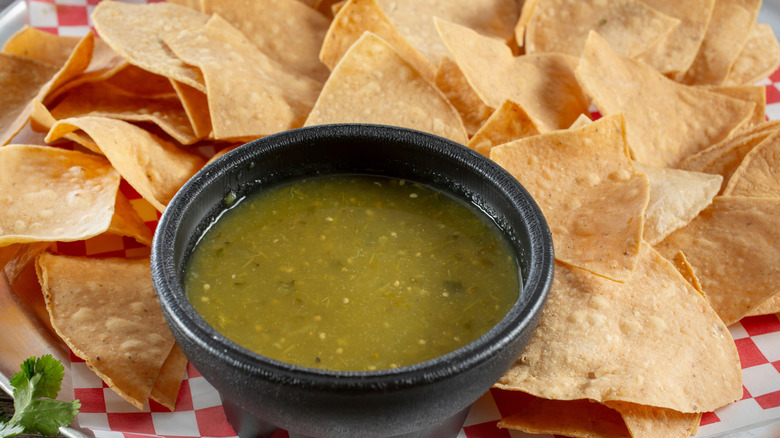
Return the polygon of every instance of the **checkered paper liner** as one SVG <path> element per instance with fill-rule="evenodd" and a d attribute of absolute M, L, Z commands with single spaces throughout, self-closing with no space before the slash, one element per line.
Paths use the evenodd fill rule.
<path fill-rule="evenodd" d="M 153 401 L 141 412 L 118 396 L 75 355 L 71 355 L 71 367 L 75 399 L 80 399 L 82 405 L 78 419 L 80 427 L 92 430 L 97 438 L 202 437 L 206 438 L 235 437 L 236 433 L 228 423 L 218 393 L 192 365 L 188 365 L 173 412 Z M 748 431 L 745 436 L 768 438 L 780 437 L 780 426 L 767 429 L 765 425 L 780 424 L 780 315 L 767 315 L 746 318 L 729 328 L 737 346 L 743 370 L 744 380 L 742 399 L 713 413 L 704 413 L 697 437 L 743 436 L 739 431 Z M 82 36 L 92 28 L 89 17 L 99 0 L 27 0 L 28 22 L 31 26 L 61 35 Z M 457 438 L 519 438 L 533 436 L 522 432 L 500 429 L 495 425 L 501 417 L 519 411 L 524 401 L 511 392 L 494 389 L 484 394 L 472 407 Z M 114 236 L 102 236 L 88 241 L 59 244 L 59 250 L 72 255 L 130 257 L 148 254 L 148 250 L 131 239 Z M 766 87 L 767 118 L 780 120 L 780 69 L 760 84 Z M 123 182 L 120 188 L 153 230 L 159 215 L 130 186 Z M 272 438 L 282 438 L 290 436 L 280 429 Z M 148 0 L 128 0 L 133 3 L 146 3 Z"/>

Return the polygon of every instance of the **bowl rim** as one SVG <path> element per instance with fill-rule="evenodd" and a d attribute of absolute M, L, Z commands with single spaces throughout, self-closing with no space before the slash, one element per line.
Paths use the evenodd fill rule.
<path fill-rule="evenodd" d="M 508 172 L 486 157 L 458 143 L 421 131 L 387 125 L 344 123 L 312 126 L 284 131 L 251 141 L 225 154 L 204 167 L 185 183 L 172 199 L 160 217 L 151 250 L 151 268 L 153 284 L 168 324 L 174 325 L 188 338 L 212 354 L 250 374 L 262 376 L 272 382 L 325 390 L 386 389 L 390 387 L 410 387 L 438 381 L 485 363 L 519 337 L 541 312 L 552 284 L 554 261 L 552 238 L 541 210 L 526 189 Z M 232 341 L 208 324 L 190 304 L 178 279 L 180 274 L 176 268 L 174 242 L 182 216 L 198 202 L 195 196 L 231 169 L 248 165 L 259 155 L 288 145 L 325 137 L 377 139 L 399 138 L 429 150 L 433 149 L 428 143 L 447 144 L 446 155 L 484 174 L 491 173 L 492 184 L 519 197 L 511 202 L 518 204 L 530 243 L 531 251 L 526 278 L 522 278 L 521 294 L 507 313 L 495 326 L 475 340 L 442 356 L 402 367 L 367 371 L 337 371 L 300 366 L 262 356 Z"/>

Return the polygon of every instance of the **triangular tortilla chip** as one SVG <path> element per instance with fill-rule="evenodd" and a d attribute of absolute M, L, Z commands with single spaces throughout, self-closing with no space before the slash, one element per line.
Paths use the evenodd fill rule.
<path fill-rule="evenodd" d="M 768 76 L 777 69 L 780 64 L 780 46 L 771 26 L 764 23 L 755 23 L 751 29 L 746 42 L 734 63 L 725 81 L 725 85 L 751 85 Z"/>
<path fill-rule="evenodd" d="M 538 327 L 520 357 L 496 385 L 502 389 L 525 391 L 542 398 L 566 400 L 589 399 L 602 402 L 621 401 L 676 410 L 685 413 L 708 412 L 742 398 L 742 375 L 737 349 L 728 330 L 703 297 L 682 278 L 675 268 L 649 245 L 643 244 L 641 252 L 641 260 L 633 277 L 626 284 L 617 283 L 558 262 L 553 285 Z"/>
<path fill-rule="evenodd" d="M 319 59 L 319 52 L 330 23 L 323 15 L 295 0 L 202 0 L 203 12 L 210 14 L 216 13 L 224 18 L 239 30 L 265 54 L 290 70 L 324 83 L 330 71 Z"/>
<path fill-rule="evenodd" d="M 449 58 L 443 58 L 437 69 L 434 80 L 434 84 L 446 97 L 457 110 L 461 116 L 465 127 L 469 135 L 474 135 L 491 115 L 494 109 L 487 106 L 474 91 L 469 84 L 467 79 L 460 70 L 456 63 Z"/>
<path fill-rule="evenodd" d="M 289 129 L 300 127 L 314 104 L 321 86 L 319 82 L 307 77 L 284 69 L 280 64 L 266 56 L 237 29 L 218 15 L 213 15 L 204 26 L 169 34 L 164 37 L 165 44 L 185 62 L 200 68 L 205 80 L 213 137 L 217 139 L 252 139 Z"/>
<path fill-rule="evenodd" d="M 699 278 L 702 288 L 714 309 L 727 325 L 734 323 L 780 290 L 780 247 L 777 243 L 777 219 L 780 215 L 780 199 L 733 197 L 718 196 L 714 199 L 712 204 L 687 225 L 673 233 L 655 247 L 669 260 L 679 251 L 683 252 Z"/>
<path fill-rule="evenodd" d="M 172 143 L 155 136 L 141 128 L 120 120 L 96 117 L 78 117 L 58 121 L 46 137 L 46 141 L 52 141 L 81 128 L 95 142 L 111 164 L 136 191 L 159 211 L 163 211 L 166 205 L 178 190 L 206 162 L 203 158 L 180 149 Z"/>
<path fill-rule="evenodd" d="M 470 140 L 467 146 L 486 156 L 490 156 L 490 149 L 495 146 L 513 141 L 518 139 L 540 134 L 539 130 L 522 107 L 515 103 L 508 100 L 495 111 L 479 130 L 474 135 Z"/>
<path fill-rule="evenodd" d="M 573 69 L 576 64 L 576 58 L 561 54 L 545 54 L 515 57 L 507 45 L 499 41 L 480 35 L 472 30 L 462 26 L 436 19 L 440 34 L 458 66 L 482 101 L 491 108 L 498 108 L 507 100 L 511 100 L 523 107 L 542 133 L 569 127 L 579 115 L 587 113 L 589 106 L 574 76 Z"/>
<path fill-rule="evenodd" d="M 44 146 L 11 145 L 0 148 L 0 202 L 3 206 L 3 213 L 0 217 L 0 246 L 39 241 L 71 241 L 85 239 L 104 232 L 109 226 L 114 212 L 114 206 L 120 180 L 119 175 L 104 158 L 95 155 Z"/>
<path fill-rule="evenodd" d="M 171 52 L 161 38 L 164 33 L 181 31 L 202 26 L 209 19 L 207 15 L 186 7 L 167 2 L 143 4 L 133 4 L 115 1 L 105 1 L 97 4 L 91 16 L 92 21 L 101 38 L 119 54 L 132 64 L 155 73 L 185 83 L 203 92 L 207 91 L 202 76 L 196 68 L 186 65 Z"/>
<path fill-rule="evenodd" d="M 641 163 L 635 163 L 636 171 L 647 174 L 650 186 L 650 197 L 645 216 L 644 240 L 652 245 L 659 242 L 673 231 L 687 224 L 712 202 L 713 197 L 719 192 L 723 180 L 721 176 L 697 172 L 649 166 Z"/>
<path fill-rule="evenodd" d="M 188 360 L 177 343 L 174 343 L 168 356 L 162 366 L 149 397 L 174 412 L 174 410 Z"/>
<path fill-rule="evenodd" d="M 734 172 L 723 191 L 723 195 L 730 196 L 738 196 L 759 197 L 780 198 L 780 134 L 775 133 L 751 150 L 740 165 Z"/>
<path fill-rule="evenodd" d="M 748 102 L 752 102 L 756 104 L 750 119 L 743 129 L 753 126 L 756 126 L 766 121 L 766 88 L 763 86 L 743 85 L 741 86 L 709 86 L 705 87 L 706 90 L 721 94 Z"/>
<path fill-rule="evenodd" d="M 424 78 L 386 42 L 374 34 L 365 33 L 350 49 L 332 72 L 306 122 L 306 126 L 345 122 L 350 123 L 370 123 L 394 125 L 429 132 L 465 145 L 468 137 L 458 113 L 440 92 Z"/>
<path fill-rule="evenodd" d="M 582 54 L 590 30 L 595 30 L 607 40 L 616 53 L 626 57 L 636 57 L 659 42 L 680 24 L 680 20 L 666 15 L 656 10 L 639 0 L 613 0 L 606 2 L 595 0 L 579 0 L 575 2 L 564 0 L 543 0 L 533 10 L 533 14 L 527 25 L 524 45 L 527 54 L 557 52 L 577 56 Z"/>
<path fill-rule="evenodd" d="M 701 45 L 709 23 L 716 0 L 688 0 L 684 1 L 670 0 L 643 0 L 646 4 L 662 13 L 680 20 L 680 24 L 660 42 L 642 54 L 639 59 L 651 66 L 658 72 L 674 75 L 687 70 L 695 58 Z"/>
<path fill-rule="evenodd" d="M 771 314 L 780 313 L 780 291 L 765 301 L 746 315 L 747 316 L 754 316 Z"/>
<path fill-rule="evenodd" d="M 401 35 L 375 0 L 350 0 L 342 7 L 334 18 L 323 43 L 320 53 L 320 59 L 332 70 L 348 50 L 361 36 L 365 32 L 374 33 L 389 44 L 426 79 L 432 80 L 435 74 L 435 67 Z"/>
<path fill-rule="evenodd" d="M 180 82 L 171 80 L 171 84 L 175 90 L 184 108 L 191 125 L 197 137 L 201 138 L 212 137 L 211 133 L 212 129 L 208 103 L 208 98 L 206 94 L 194 88 Z"/>
<path fill-rule="evenodd" d="M 761 4 L 761 0 L 717 0 L 714 5 L 712 15 L 700 47 L 694 60 L 686 72 L 680 75 L 679 81 L 686 84 L 707 85 L 719 85 L 724 82 L 747 39 L 752 25 L 755 21 Z"/>
<path fill-rule="evenodd" d="M 442 2 L 436 2 L 413 0 L 377 0 L 377 2 L 400 34 L 434 66 L 439 65 L 441 58 L 450 56 L 441 40 L 434 22 L 434 18 L 454 23 L 469 28 L 482 35 L 504 44 L 512 38 L 515 24 L 520 16 L 517 4 L 514 0 L 449 0 Z"/>
<path fill-rule="evenodd" d="M 526 138 L 491 148 L 490 158 L 514 175 L 536 200 L 545 216 L 552 232 L 556 259 L 617 281 L 626 281 L 631 277 L 638 259 L 643 227 L 644 216 L 649 194 L 647 177 L 636 172 L 626 152 L 625 134 L 622 116 L 608 116 L 576 130 L 562 130 Z"/>
<path fill-rule="evenodd" d="M 26 25 L 7 40 L 2 50 L 3 53 L 12 54 L 52 64 L 59 68 L 64 65 L 81 39 L 77 37 L 63 36 L 58 35 Z"/>
<path fill-rule="evenodd" d="M 139 409 L 143 409 L 164 362 L 172 348 L 174 340 L 165 322 L 153 287 L 148 259 L 93 259 L 43 254 L 37 260 L 38 274 L 53 327 L 75 354 L 80 357 L 119 395 Z"/>
<path fill-rule="evenodd" d="M 57 121 L 51 114 L 47 107 L 38 100 L 34 100 L 31 116 L 31 125 L 34 130 L 38 130 L 42 132 L 48 132 Z M 102 153 L 97 145 L 88 137 L 76 132 L 72 132 L 65 135 L 63 138 L 72 141 L 97 154 L 102 155 Z"/>
<path fill-rule="evenodd" d="M 688 157 L 680 162 L 679 168 L 687 170 L 723 175 L 724 181 L 728 181 L 733 173 L 741 163 L 748 152 L 766 139 L 780 128 L 780 120 L 765 122 L 740 132 L 693 155 Z"/>
<path fill-rule="evenodd" d="M 577 77 L 592 97 L 600 112 L 604 115 L 623 113 L 626 121 L 627 136 L 633 156 L 637 161 L 660 167 L 676 167 L 681 160 L 727 137 L 748 122 L 755 104 L 677 83 L 665 77 L 644 63 L 621 57 L 615 54 L 604 39 L 592 32 L 587 40 L 586 50 L 576 71 Z"/>
<path fill-rule="evenodd" d="M 185 111 L 177 95 L 165 97 L 144 97 L 126 92 L 104 81 L 85 83 L 69 91 L 51 110 L 51 114 L 56 120 L 80 116 L 86 116 L 105 117 L 134 122 L 152 122 L 180 143 L 186 145 L 194 143 L 200 139 L 195 134 Z M 170 83 L 165 79 L 166 84 L 170 87 Z"/>

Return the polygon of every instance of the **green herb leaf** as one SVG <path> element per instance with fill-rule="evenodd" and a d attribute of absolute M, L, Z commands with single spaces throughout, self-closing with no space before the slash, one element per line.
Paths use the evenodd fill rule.
<path fill-rule="evenodd" d="M 77 400 L 69 402 L 54 400 L 60 391 L 64 372 L 64 368 L 60 361 L 48 354 L 39 358 L 29 358 L 21 364 L 21 371 L 13 376 L 10 382 L 14 389 L 14 416 L 6 422 L 0 423 L 0 438 L 13 436 L 23 432 L 32 433 L 40 433 L 46 435 L 55 435 L 60 427 L 69 425 L 78 413 L 81 403 Z"/>

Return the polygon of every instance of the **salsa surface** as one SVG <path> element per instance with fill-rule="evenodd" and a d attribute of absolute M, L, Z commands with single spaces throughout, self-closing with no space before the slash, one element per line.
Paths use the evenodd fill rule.
<path fill-rule="evenodd" d="M 251 195 L 220 217 L 206 232 L 192 254 L 185 277 L 185 289 L 192 304 L 205 320 L 228 338 L 253 351 L 278 360 L 307 367 L 341 371 L 367 371 L 405 366 L 441 356 L 477 339 L 502 319 L 518 298 L 520 283 L 518 261 L 494 224 L 473 207 L 430 187 L 407 181 L 364 175 L 335 175 L 296 181 Z"/>

